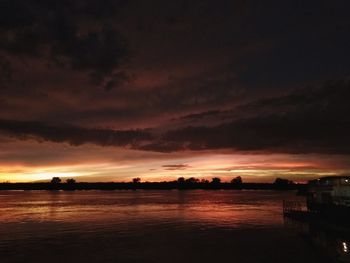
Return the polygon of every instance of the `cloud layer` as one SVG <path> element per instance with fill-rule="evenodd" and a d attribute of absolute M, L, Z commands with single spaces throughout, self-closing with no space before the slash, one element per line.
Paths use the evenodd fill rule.
<path fill-rule="evenodd" d="M 259 151 L 289 153 L 334 153 L 349 154 L 350 140 L 348 136 L 350 130 L 350 107 L 348 101 L 350 97 L 350 86 L 348 81 L 337 81 L 328 83 L 321 87 L 300 89 L 287 95 L 259 100 L 240 106 L 229 112 L 236 116 L 234 120 L 215 126 L 190 126 L 166 132 L 161 142 L 153 147 L 157 150 L 164 146 L 163 151 L 192 150 L 223 149 L 227 148 L 237 151 Z M 208 113 L 191 116 L 191 118 L 198 118 L 202 120 Z M 222 114 L 227 114 L 227 112 L 215 112 L 217 119 Z"/>
<path fill-rule="evenodd" d="M 69 143 L 70 145 L 77 146 L 88 143 L 104 146 L 115 146 L 124 147 L 131 146 L 135 147 L 141 142 L 150 140 L 151 136 L 149 132 L 140 130 L 122 130 L 100 129 L 92 129 L 70 126 L 56 126 L 35 122 L 31 122 L 7 120 L 0 120 L 0 130 L 3 134 L 20 139 L 35 139 L 39 141 L 48 141 L 60 143 Z"/>
<path fill-rule="evenodd" d="M 184 167 L 161 167 L 165 165 L 190 164 L 190 156 L 219 153 L 263 156 L 273 153 L 287 153 L 290 159 L 314 153 L 331 157 L 340 153 L 345 160 L 349 153 L 349 116 L 350 36 L 349 1 L 283 1 L 273 0 L 262 3 L 250 1 L 207 0 L 179 1 L 79 0 L 45 1 L 2 0 L 0 7 L 0 148 L 14 147 L 0 158 L 9 163 L 29 163 L 33 160 L 54 163 L 58 153 L 74 153 L 74 160 L 96 160 L 116 163 L 112 167 L 118 167 L 118 160 L 140 156 L 144 159 L 162 156 L 168 161 L 151 166 L 143 165 L 144 171 L 159 169 L 166 173 L 191 173 Z M 46 148 L 51 154 L 41 154 L 40 149 Z M 21 149 L 20 145 L 30 145 L 29 150 Z M 131 153 L 124 158 L 122 152 Z M 209 166 L 207 174 L 212 174 Z"/>
<path fill-rule="evenodd" d="M 36 122 L 5 120 L 0 120 L 0 130 L 4 133 L 20 139 L 33 138 L 56 142 L 66 142 L 74 146 L 89 143 L 105 146 L 131 147 L 135 149 L 150 151 L 169 152 L 190 150 L 195 151 L 228 149 L 245 152 L 258 151 L 278 153 L 325 153 L 350 154 L 350 140 L 348 136 L 350 130 L 350 107 L 348 101 L 350 94 L 350 83 L 346 81 L 328 82 L 321 87 L 300 89 L 285 95 L 257 100 L 226 111 L 203 112 L 203 114 L 194 114 L 181 119 L 197 119 L 209 125 L 186 126 L 175 129 L 167 128 L 161 126 L 146 130 L 119 130 L 86 128 L 71 126 L 57 126 Z M 226 115 L 224 123 L 210 125 L 210 119 L 214 115 L 220 119 L 220 115 Z M 231 119 L 227 118 L 231 114 Z"/>
<path fill-rule="evenodd" d="M 1 32 L 0 43 L 0 52 L 16 59 L 20 58 L 41 59 L 50 66 L 65 67 L 74 70 L 87 72 L 95 83 L 100 84 L 105 82 L 105 88 L 110 89 L 121 73 L 116 71 L 128 53 L 125 39 L 120 34 L 110 19 L 116 16 L 119 10 L 124 6 L 126 1 L 104 1 L 103 5 L 94 0 L 82 1 L 39 1 L 24 2 L 19 0 L 9 1 L 1 1 L 0 16 L 0 28 Z"/>

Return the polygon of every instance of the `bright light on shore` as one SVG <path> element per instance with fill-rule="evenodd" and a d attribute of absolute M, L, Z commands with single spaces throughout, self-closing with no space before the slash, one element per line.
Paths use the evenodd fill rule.
<path fill-rule="evenodd" d="M 344 253 L 348 253 L 348 246 L 346 242 L 342 242 L 343 250 Z"/>

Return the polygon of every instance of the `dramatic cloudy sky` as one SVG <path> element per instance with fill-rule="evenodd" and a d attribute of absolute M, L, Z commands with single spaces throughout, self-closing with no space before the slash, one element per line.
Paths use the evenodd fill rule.
<path fill-rule="evenodd" d="M 244 181 L 273 181 L 276 176 L 301 181 L 320 176 L 350 173 L 350 37 L 349 0 L 297 0 L 293 1 L 207 0 L 146 1 L 142 0 L 0 0 L 0 181 L 27 181 L 44 180 L 54 176 L 73 177 L 80 181 L 127 181 L 137 176 L 145 180 L 171 180 L 180 176 L 206 178 L 218 176 L 225 180 L 241 175 Z"/>

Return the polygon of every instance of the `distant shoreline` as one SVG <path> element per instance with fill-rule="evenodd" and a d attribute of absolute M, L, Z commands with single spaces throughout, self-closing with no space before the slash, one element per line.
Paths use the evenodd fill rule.
<path fill-rule="evenodd" d="M 112 182 L 104 183 L 100 182 L 92 183 L 78 182 L 80 183 L 59 183 L 55 184 L 51 183 L 0 183 L 0 191 L 3 190 L 139 190 L 171 190 L 175 189 L 184 190 L 198 189 L 207 190 L 269 190 L 302 190 L 306 186 L 303 184 L 295 184 L 281 185 L 274 183 L 244 183 L 240 184 L 224 183 L 212 184 L 214 183 L 189 183 L 167 182 L 144 182 L 140 183 L 124 182 Z"/>

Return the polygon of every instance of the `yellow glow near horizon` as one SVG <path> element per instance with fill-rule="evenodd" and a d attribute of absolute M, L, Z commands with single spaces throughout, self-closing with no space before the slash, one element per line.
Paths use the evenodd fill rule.
<path fill-rule="evenodd" d="M 102 161 L 88 162 L 73 164 L 66 164 L 46 166 L 14 165 L 0 165 L 0 182 L 10 181 L 11 182 L 26 182 L 50 180 L 53 177 L 60 177 L 64 180 L 67 178 L 77 178 L 79 182 L 104 181 L 129 181 L 135 177 L 139 177 L 144 181 L 156 181 L 175 180 L 179 177 L 183 177 L 187 178 L 192 177 L 210 179 L 213 177 L 219 177 L 224 181 L 228 181 L 237 176 L 241 176 L 245 182 L 271 182 L 277 177 L 283 177 L 292 180 L 304 181 L 318 177 L 329 175 L 343 174 L 349 171 L 345 169 L 335 169 L 331 167 L 325 167 L 319 166 L 317 162 L 298 160 L 287 161 L 288 157 L 278 156 L 261 157 L 252 155 L 244 155 L 212 154 L 214 155 L 190 156 L 182 158 L 166 159 L 130 160 L 122 162 L 114 161 L 104 162 Z"/>
<path fill-rule="evenodd" d="M 0 176 L 0 181 L 5 182 L 7 181 L 12 182 L 25 182 L 34 181 L 49 180 L 53 177 L 60 177 L 64 178 L 69 177 L 78 177 L 83 175 L 84 174 L 78 172 L 62 171 L 54 171 L 54 169 L 51 170 L 53 171 L 38 169 L 39 170 L 33 169 L 35 170 L 29 171 L 29 170 L 17 173 L 12 172 L 6 173 L 1 173 Z"/>
<path fill-rule="evenodd" d="M 61 165 L 44 167 L 40 167 L 22 166 L 20 165 L 0 167 L 0 182 L 25 182 L 40 181 L 49 180 L 53 177 L 67 178 L 88 177 L 95 177 L 94 181 L 98 181 L 99 176 L 105 174 L 112 174 L 122 169 L 127 170 L 129 167 L 129 165 L 121 165 L 110 163 L 89 163 L 91 164 L 67 165 Z"/>

